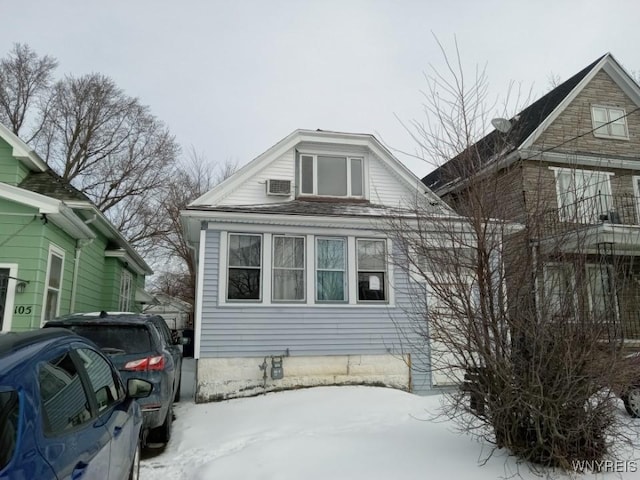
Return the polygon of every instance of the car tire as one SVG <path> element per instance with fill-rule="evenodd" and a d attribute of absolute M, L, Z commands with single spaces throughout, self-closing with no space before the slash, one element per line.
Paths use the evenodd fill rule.
<path fill-rule="evenodd" d="M 635 418 L 640 418 L 640 386 L 636 386 L 629 389 L 622 398 L 624 402 L 625 408 L 629 415 Z"/>
<path fill-rule="evenodd" d="M 150 437 L 152 438 L 151 443 L 159 442 L 162 443 L 167 444 L 171 438 L 171 434 L 173 417 L 172 405 L 170 403 L 164 423 L 161 426 L 154 429 L 150 432 Z"/>
<path fill-rule="evenodd" d="M 142 445 L 141 444 L 142 442 L 139 438 L 137 445 L 128 480 L 139 480 L 140 468 L 140 462 Z"/>

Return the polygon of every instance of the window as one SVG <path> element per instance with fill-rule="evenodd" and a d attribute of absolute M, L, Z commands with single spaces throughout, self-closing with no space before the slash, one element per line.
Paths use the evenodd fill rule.
<path fill-rule="evenodd" d="M 542 304 L 547 310 L 550 319 L 557 318 L 572 318 L 576 310 L 575 280 L 574 271 L 571 265 L 563 264 L 547 264 L 544 268 L 544 286 L 545 298 Z"/>
<path fill-rule="evenodd" d="M 626 119 L 626 113 L 624 109 L 615 107 L 595 106 L 591 106 L 592 118 L 592 123 L 594 131 L 594 136 L 599 137 L 628 139 L 628 135 Z"/>
<path fill-rule="evenodd" d="M 68 352 L 58 357 L 41 365 L 39 371 L 40 398 L 43 406 L 44 420 L 44 429 L 47 434 L 58 434 L 71 429 L 91 419 L 90 404 L 74 362 Z"/>
<path fill-rule="evenodd" d="M 357 263 L 358 285 L 358 301 L 386 301 L 386 267 L 385 240 L 380 240 L 357 239 Z"/>
<path fill-rule="evenodd" d="M 47 272 L 47 287 L 45 291 L 44 314 L 43 320 L 46 321 L 58 316 L 63 273 L 64 257 L 64 252 L 57 247 L 51 246 L 49 250 L 49 254 Z"/>
<path fill-rule="evenodd" d="M 229 234 L 228 241 L 228 259 L 227 300 L 261 300 L 261 287 L 262 238 L 260 235 L 242 234 Z"/>
<path fill-rule="evenodd" d="M 316 300 L 320 302 L 343 302 L 347 300 L 346 275 L 346 239 L 340 238 L 316 238 Z"/>
<path fill-rule="evenodd" d="M 10 462 L 15 452 L 18 439 L 19 417 L 19 400 L 17 392 L 14 390 L 9 391 L 4 391 L 0 392 L 0 471 L 6 467 Z"/>
<path fill-rule="evenodd" d="M 87 373 L 94 393 L 97 401 L 98 413 L 107 409 L 121 398 L 124 397 L 124 392 L 119 380 L 115 377 L 109 363 L 96 352 L 88 349 L 78 349 L 77 353 L 82 362 Z"/>
<path fill-rule="evenodd" d="M 123 270 L 121 277 L 120 291 L 119 304 L 119 311 L 123 312 L 127 312 L 130 310 L 131 292 L 131 283 L 132 277 L 129 271 Z"/>
<path fill-rule="evenodd" d="M 272 284 L 274 301 L 305 301 L 305 237 L 273 236 L 273 282 Z"/>
<path fill-rule="evenodd" d="M 560 220 L 581 223 L 600 223 L 602 216 L 608 216 L 611 210 L 611 198 L 610 173 L 589 170 L 567 169 L 554 168 L 556 179 L 557 200 L 559 209 Z"/>
<path fill-rule="evenodd" d="M 589 294 L 590 310 L 593 316 L 601 318 L 612 314 L 615 315 L 617 311 L 617 304 L 611 283 L 613 279 L 611 265 L 587 265 L 587 271 L 589 286 Z"/>
<path fill-rule="evenodd" d="M 364 196 L 363 179 L 363 159 L 344 156 L 318 155 L 300 155 L 300 194 L 337 197 L 360 197 Z"/>

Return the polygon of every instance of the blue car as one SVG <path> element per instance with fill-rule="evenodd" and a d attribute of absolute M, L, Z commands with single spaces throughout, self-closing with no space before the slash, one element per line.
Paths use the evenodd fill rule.
<path fill-rule="evenodd" d="M 140 460 L 142 417 L 140 408 L 135 400 L 149 395 L 152 385 L 143 379 L 130 379 L 125 387 L 115 367 L 92 342 L 67 330 L 55 328 L 28 332 L 0 334 L 0 480 L 27 479 L 82 479 L 117 480 L 138 478 Z"/>

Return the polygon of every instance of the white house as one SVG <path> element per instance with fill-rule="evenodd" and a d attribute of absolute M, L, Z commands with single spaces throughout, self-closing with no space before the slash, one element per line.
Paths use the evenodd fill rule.
<path fill-rule="evenodd" d="M 429 372 L 429 350 L 413 332 L 409 311 L 412 305 L 408 287 L 414 279 L 388 260 L 395 247 L 384 231 L 385 219 L 420 199 L 428 199 L 435 216 L 458 217 L 372 135 L 321 131 L 297 130 L 256 158 L 238 172 L 190 204 L 182 213 L 185 232 L 193 247 L 198 266 L 195 317 L 195 357 L 197 361 L 196 401 L 203 402 L 303 386 L 353 384 L 385 385 L 421 393 L 431 388 L 435 380 Z"/>

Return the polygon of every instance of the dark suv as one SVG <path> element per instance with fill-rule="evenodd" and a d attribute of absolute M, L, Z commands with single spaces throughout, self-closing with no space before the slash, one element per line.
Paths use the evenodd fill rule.
<path fill-rule="evenodd" d="M 157 315 L 100 312 L 92 313 L 73 314 L 47 322 L 46 327 L 60 327 L 68 329 L 91 340 L 98 345 L 117 367 L 124 380 L 135 377 L 147 380 L 153 384 L 153 390 L 150 396 L 139 401 L 143 414 L 145 431 L 149 433 L 145 440 L 150 443 L 166 443 L 170 439 L 173 414 L 172 403 L 179 400 L 180 392 L 182 359 L 181 342 L 172 336 L 171 332 L 163 318 Z"/>

